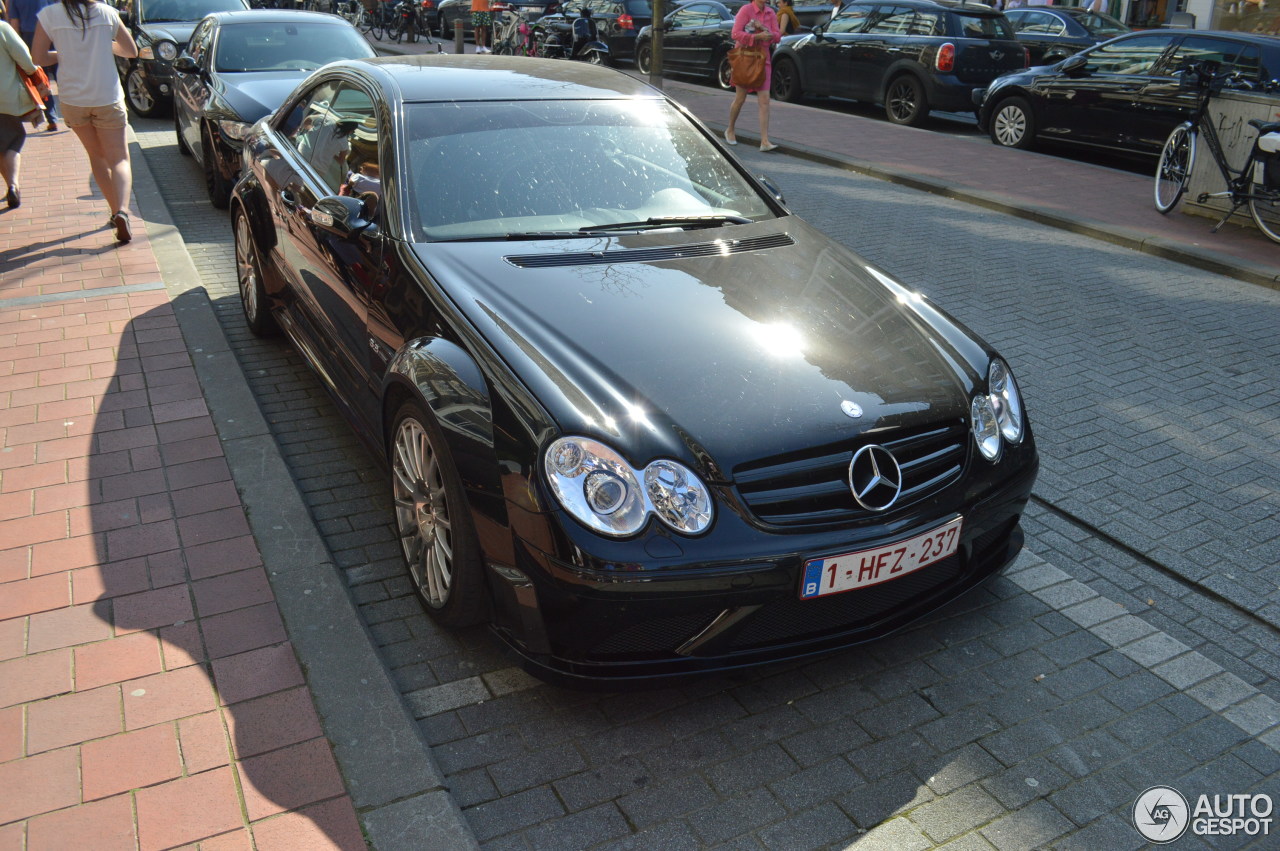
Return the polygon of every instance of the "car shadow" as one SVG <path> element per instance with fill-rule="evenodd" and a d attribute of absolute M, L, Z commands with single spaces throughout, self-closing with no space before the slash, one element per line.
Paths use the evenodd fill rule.
<path fill-rule="evenodd" d="M 111 309 L 88 321 L 112 323 L 116 366 L 81 386 L 96 402 L 92 425 L 68 451 L 70 465 L 80 465 L 88 505 L 71 509 L 71 538 L 57 555 L 71 564 L 75 603 L 91 603 L 105 640 L 89 646 L 77 673 L 77 689 L 121 689 L 124 735 L 85 745 L 85 796 L 124 793 L 133 795 L 141 847 L 170 847 L 217 837 L 268 846 L 366 848 L 356 816 L 283 623 L 175 316 L 186 295 L 172 301 L 157 291 L 145 312 Z"/>

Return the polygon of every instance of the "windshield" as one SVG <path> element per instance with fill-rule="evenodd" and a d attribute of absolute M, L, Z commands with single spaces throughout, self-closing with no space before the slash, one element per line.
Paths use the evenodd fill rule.
<path fill-rule="evenodd" d="M 704 135 L 674 108 L 660 100 L 576 100 L 544 101 L 414 104 L 406 106 L 405 135 L 408 159 L 404 173 L 408 188 L 409 226 L 419 240 L 493 239 L 525 234 L 570 236 L 614 225 L 667 217 L 692 219 L 731 216 L 757 220 L 773 216 L 770 205 Z"/>
<path fill-rule="evenodd" d="M 317 23 L 251 23 L 223 27 L 216 46 L 215 67 L 218 72 L 311 71 L 337 59 L 370 57 L 376 54 L 355 29 L 344 25 Z"/>
<path fill-rule="evenodd" d="M 195 22 L 214 12 L 239 11 L 249 7 L 241 0 L 136 0 L 137 17 L 140 23 L 184 22 Z"/>

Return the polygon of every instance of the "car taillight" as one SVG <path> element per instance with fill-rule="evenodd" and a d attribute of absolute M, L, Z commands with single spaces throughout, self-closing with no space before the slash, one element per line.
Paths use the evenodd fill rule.
<path fill-rule="evenodd" d="M 421 8 L 429 10 L 435 8 L 435 0 L 422 0 L 421 4 Z"/>
<path fill-rule="evenodd" d="M 632 16 L 624 13 L 618 17 L 617 24 L 620 29 L 629 30 L 634 29 L 634 22 Z"/>
<path fill-rule="evenodd" d="M 940 46 L 935 61 L 935 66 L 938 71 L 949 73 L 954 69 L 955 51 L 955 46 L 951 43 L 945 43 Z"/>

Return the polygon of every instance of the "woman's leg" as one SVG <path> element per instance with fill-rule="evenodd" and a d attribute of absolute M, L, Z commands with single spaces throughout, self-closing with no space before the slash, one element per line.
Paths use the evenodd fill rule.
<path fill-rule="evenodd" d="M 760 89 L 756 94 L 758 99 L 760 130 L 761 137 L 760 144 L 762 148 L 770 147 L 772 144 L 769 139 L 769 129 L 770 95 L 768 87 Z"/>
<path fill-rule="evenodd" d="M 728 126 L 725 133 L 726 137 L 729 141 L 736 141 L 736 123 L 748 93 L 746 89 L 740 86 L 735 86 L 735 98 L 731 105 L 729 116 Z"/>
<path fill-rule="evenodd" d="M 9 150 L 0 154 L 0 176 L 3 180 L 6 189 L 12 187 L 16 188 L 20 186 L 19 180 L 20 156 L 17 151 Z"/>
<path fill-rule="evenodd" d="M 98 128 L 91 125 L 79 125 L 72 128 L 86 150 L 94 178 L 108 205 L 112 214 L 125 209 L 131 190 L 131 172 L 124 128 Z"/>

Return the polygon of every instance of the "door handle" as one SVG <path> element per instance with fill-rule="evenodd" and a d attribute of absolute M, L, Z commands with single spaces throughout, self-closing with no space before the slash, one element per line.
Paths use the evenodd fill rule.
<path fill-rule="evenodd" d="M 286 209 L 293 211 L 297 209 L 298 205 L 298 201 L 291 191 L 287 190 L 281 190 L 280 195 L 281 202 Z"/>

